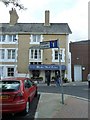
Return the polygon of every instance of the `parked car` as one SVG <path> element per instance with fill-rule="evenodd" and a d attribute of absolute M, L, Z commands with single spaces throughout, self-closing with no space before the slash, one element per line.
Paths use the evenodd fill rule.
<path fill-rule="evenodd" d="M 0 80 L 0 107 L 2 107 L 2 108 L 1 112 L 4 113 L 14 113 L 23 112 L 23 114 L 27 114 L 28 113 L 30 108 L 30 104 L 34 97 L 37 96 L 37 85 L 28 78 L 23 78 L 17 77 L 19 78 L 7 78 Z"/>

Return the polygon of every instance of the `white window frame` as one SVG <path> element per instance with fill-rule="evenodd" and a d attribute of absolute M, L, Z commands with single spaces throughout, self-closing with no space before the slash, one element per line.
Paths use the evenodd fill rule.
<path fill-rule="evenodd" d="M 42 62 L 42 50 L 39 49 L 30 49 L 29 54 L 29 61 L 32 62 Z M 35 58 L 35 51 L 37 50 L 37 58 Z M 31 52 L 32 51 L 34 52 Z"/>
<path fill-rule="evenodd" d="M 1 43 L 5 42 L 6 38 L 6 35 L 0 35 L 0 43 Z M 3 38 L 4 38 L 4 39 L 3 40 Z"/>
<path fill-rule="evenodd" d="M 8 58 L 6 59 L 15 59 L 16 51 L 15 49 L 7 49 L 8 55 L 7 54 Z M 13 55 L 14 55 L 14 56 L 13 57 Z"/>
<path fill-rule="evenodd" d="M 6 35 L 0 35 L 0 44 L 18 44 L 18 35 L 15 34 L 6 34 Z M 9 41 L 9 36 L 11 36 L 11 41 Z M 3 41 L 3 36 L 5 36 L 5 40 Z M 16 37 L 15 37 L 16 36 Z M 15 38 L 15 39 L 14 39 Z"/>
<path fill-rule="evenodd" d="M 0 48 L 0 60 L 4 60 L 5 58 L 5 49 L 1 48 L 3 49 Z"/>
<path fill-rule="evenodd" d="M 55 51 L 57 50 L 58 52 L 58 48 L 53 48 L 52 51 L 52 62 L 59 62 L 59 53 L 58 55 L 58 59 L 55 60 Z M 60 48 L 60 54 L 62 55 L 61 62 L 65 62 L 65 48 Z M 62 53 L 61 54 L 61 52 L 62 52 Z"/>
<path fill-rule="evenodd" d="M 11 66 L 9 67 L 8 66 L 7 69 L 7 77 L 14 77 L 15 75 L 15 67 Z M 8 74 L 9 74 L 8 68 L 9 69 L 10 68 L 11 70 L 13 67 L 13 71 L 10 72 L 12 75 L 13 73 L 13 76 L 9 76 Z"/>
<path fill-rule="evenodd" d="M 7 48 L 7 55 L 6 55 L 8 63 L 9 62 L 16 62 L 17 60 L 17 49 L 13 48 Z M 11 50 L 11 58 L 9 60 L 8 55 L 8 50 Z M 15 50 L 15 57 L 16 58 L 12 59 L 12 51 Z"/>
<path fill-rule="evenodd" d="M 39 43 L 43 41 L 43 36 L 39 34 L 32 34 L 30 37 L 30 44 L 41 44 Z M 34 43 L 33 39 L 33 35 L 34 36 L 36 37 L 36 41 Z M 38 41 L 37 37 L 40 36 L 40 41 Z"/>
<path fill-rule="evenodd" d="M 17 68 L 17 65 L 14 65 L 7 64 L 3 65 L 0 65 L 0 66 L 2 69 L 2 78 L 9 77 L 11 76 L 8 76 L 8 68 L 14 68 L 14 76 L 16 73 L 15 72 Z"/>
<path fill-rule="evenodd" d="M 4 51 L 4 59 L 1 59 L 0 57 L 0 62 L 17 62 L 18 51 L 17 53 L 18 49 L 19 48 L 0 48 L 0 50 L 4 49 L 5 53 Z M 13 59 L 8 59 L 8 50 L 15 50 L 15 58 Z"/>

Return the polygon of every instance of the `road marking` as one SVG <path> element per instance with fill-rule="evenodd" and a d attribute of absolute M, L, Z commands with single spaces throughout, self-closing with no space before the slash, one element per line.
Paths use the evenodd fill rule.
<path fill-rule="evenodd" d="M 88 101 L 90 100 L 87 99 L 82 97 L 72 96 L 70 96 L 81 100 Z"/>

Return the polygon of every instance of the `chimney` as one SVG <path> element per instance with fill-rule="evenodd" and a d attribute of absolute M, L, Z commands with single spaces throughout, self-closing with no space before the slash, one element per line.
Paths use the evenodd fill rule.
<path fill-rule="evenodd" d="M 11 11 L 9 11 L 10 15 L 10 25 L 15 25 L 17 23 L 18 19 L 19 18 L 17 13 L 15 9 L 13 7 Z"/>
<path fill-rule="evenodd" d="M 46 10 L 45 13 L 45 24 L 43 25 L 48 26 L 50 26 L 49 20 L 49 16 L 50 14 L 49 10 Z"/>

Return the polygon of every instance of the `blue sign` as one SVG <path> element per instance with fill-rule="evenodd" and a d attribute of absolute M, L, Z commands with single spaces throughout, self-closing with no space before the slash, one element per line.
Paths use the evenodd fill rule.
<path fill-rule="evenodd" d="M 58 40 L 51 40 L 53 41 L 48 41 L 40 42 L 40 49 L 45 49 L 54 48 L 58 48 Z"/>
<path fill-rule="evenodd" d="M 31 65 L 30 63 L 29 68 L 29 70 L 59 70 L 61 67 L 61 70 L 66 70 L 66 66 L 65 65 L 61 65 L 59 69 L 59 65 L 55 65 L 51 64 L 52 65 L 45 64 L 35 65 Z"/>
<path fill-rule="evenodd" d="M 50 41 L 50 48 L 58 48 L 58 40 L 53 40 L 55 41 Z"/>

